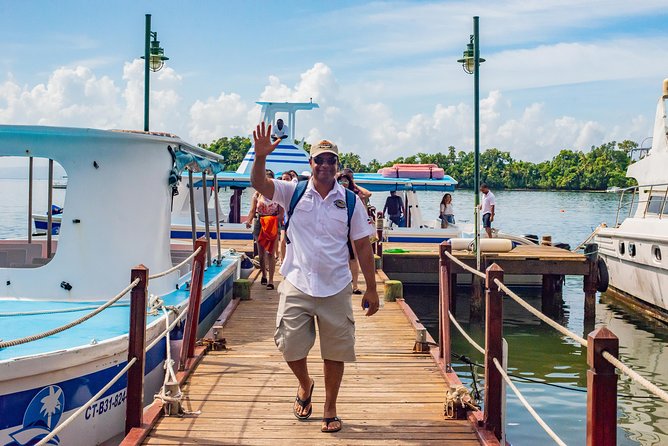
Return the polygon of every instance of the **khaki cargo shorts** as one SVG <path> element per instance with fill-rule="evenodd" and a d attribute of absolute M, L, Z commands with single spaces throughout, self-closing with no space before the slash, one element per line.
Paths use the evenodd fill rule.
<path fill-rule="evenodd" d="M 322 359 L 346 362 L 355 362 L 355 324 L 352 307 L 352 285 L 349 285 L 336 295 L 325 297 L 313 297 L 303 293 L 286 280 L 283 280 L 277 289 L 280 297 L 276 320 L 276 328 L 274 338 L 278 348 L 282 353 L 286 361 L 295 361 L 306 357 L 313 346 L 316 338 L 315 321 L 317 321 Z"/>

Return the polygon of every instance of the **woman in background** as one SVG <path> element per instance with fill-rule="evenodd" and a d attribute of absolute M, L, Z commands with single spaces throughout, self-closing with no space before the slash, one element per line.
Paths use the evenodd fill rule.
<path fill-rule="evenodd" d="M 278 244 L 279 221 L 283 220 L 283 208 L 275 202 L 270 200 L 256 192 L 251 203 L 251 209 L 246 224 L 249 229 L 255 223 L 253 234 L 257 233 L 257 244 L 259 255 L 259 259 L 261 274 L 261 284 L 266 285 L 269 290 L 274 290 L 273 279 L 275 270 L 276 258 L 276 251 Z M 275 174 L 270 170 L 266 170 L 266 176 L 273 179 Z"/>
<path fill-rule="evenodd" d="M 450 193 L 446 193 L 443 197 L 440 204 L 439 209 L 439 217 L 441 220 L 441 228 L 447 228 L 449 224 L 455 224 L 454 211 L 452 203 L 452 197 Z"/>

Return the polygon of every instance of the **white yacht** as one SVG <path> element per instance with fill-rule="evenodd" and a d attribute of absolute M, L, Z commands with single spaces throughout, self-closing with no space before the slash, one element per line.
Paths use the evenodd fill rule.
<path fill-rule="evenodd" d="M 658 102 L 653 133 L 651 148 L 636 149 L 639 153 L 638 159 L 628 167 L 627 176 L 635 179 L 639 185 L 622 190 L 617 215 L 616 224 L 612 227 L 599 229 L 594 239 L 598 245 L 599 255 L 605 262 L 609 273 L 610 287 L 614 294 L 664 322 L 668 322 L 668 143 L 665 102 L 668 97 L 668 78 L 663 83 L 663 93 Z M 665 252 L 666 260 L 662 260 Z"/>

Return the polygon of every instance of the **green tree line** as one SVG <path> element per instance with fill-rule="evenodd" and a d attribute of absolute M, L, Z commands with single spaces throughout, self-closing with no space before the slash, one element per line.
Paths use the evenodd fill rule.
<path fill-rule="evenodd" d="M 535 163 L 513 159 L 508 152 L 492 148 L 486 150 L 480 154 L 480 179 L 494 189 L 592 190 L 602 190 L 612 187 L 625 187 L 635 184 L 633 180 L 626 177 L 626 170 L 630 162 L 630 151 L 638 146 L 635 142 L 627 140 L 620 143 L 613 141 L 597 146 L 592 146 L 588 152 L 567 149 L 561 150 L 552 160 Z M 458 150 L 453 146 L 449 146 L 446 152 L 430 153 L 419 152 L 413 155 L 384 162 L 374 159 L 365 165 L 357 153 L 341 153 L 340 158 L 342 166 L 351 168 L 354 172 L 377 172 L 379 168 L 391 166 L 396 163 L 415 164 L 435 164 L 444 169 L 446 173 L 458 181 L 460 189 L 473 187 L 474 165 L 474 153 Z M 225 157 L 227 170 L 236 170 L 251 145 L 250 138 L 236 136 L 231 138 L 225 137 L 201 146 Z M 311 147 L 304 143 L 307 151 Z"/>

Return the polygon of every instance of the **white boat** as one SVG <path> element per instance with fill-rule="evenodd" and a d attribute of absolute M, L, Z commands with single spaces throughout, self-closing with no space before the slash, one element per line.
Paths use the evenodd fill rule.
<path fill-rule="evenodd" d="M 651 150 L 644 148 L 637 149 L 641 156 L 627 168 L 627 176 L 635 179 L 640 186 L 623 189 L 621 193 L 616 224 L 612 227 L 598 229 L 594 239 L 598 246 L 598 254 L 605 262 L 609 273 L 610 287 L 617 295 L 632 303 L 642 306 L 654 316 L 668 322 L 668 172 L 668 141 L 665 103 L 668 98 L 668 78 L 663 82 L 663 94 L 659 99 L 656 111 Z"/>
<path fill-rule="evenodd" d="M 48 435 L 105 386 L 127 363 L 129 313 L 128 294 L 116 304 L 79 325 L 48 337 L 19 345 L 2 346 L 4 342 L 50 330 L 79 318 L 110 299 L 129 285 L 131 268 L 143 263 L 152 275 L 167 270 L 189 253 L 170 251 L 170 213 L 175 171 L 185 167 L 177 161 L 178 155 L 188 155 L 201 166 L 214 164 L 221 159 L 170 135 L 82 129 L 21 126 L 0 126 L 0 156 L 26 156 L 26 148 L 30 148 L 29 156 L 57 160 L 68 173 L 68 189 L 57 242 L 53 242 L 54 256 L 46 256 L 45 242 L 21 240 L 3 241 L 0 245 L 0 257 L 9 252 L 23 254 L 20 260 L 0 266 L 0 345 L 0 446 L 31 445 Z M 178 359 L 183 327 L 178 325 L 171 331 L 165 330 L 169 323 L 182 316 L 189 297 L 187 289 L 190 273 L 185 265 L 162 277 L 150 279 L 148 287 L 155 312 L 148 315 L 146 325 L 146 345 L 159 341 L 146 352 L 144 404 L 150 404 L 163 383 L 167 353 Z M 124 376 L 47 444 L 90 445 L 100 444 L 124 433 L 126 380 Z M 198 332 L 199 337 L 205 333 L 232 298 L 232 283 L 239 274 L 239 257 L 229 255 L 208 267 L 204 273 Z M 170 343 L 161 335 L 168 331 Z"/>

